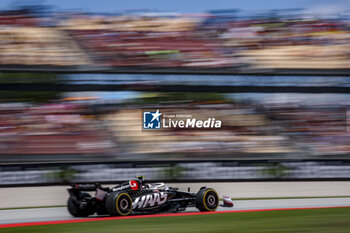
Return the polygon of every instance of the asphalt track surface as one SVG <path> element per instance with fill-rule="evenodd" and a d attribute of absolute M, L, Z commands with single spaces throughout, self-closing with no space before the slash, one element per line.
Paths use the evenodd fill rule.
<path fill-rule="evenodd" d="M 327 207 L 339 207 L 350 206 L 350 198 L 307 198 L 303 199 L 279 199 L 257 200 L 244 200 L 234 201 L 235 206 L 232 208 L 227 208 L 219 207 L 217 211 L 249 210 L 270 209 L 295 208 L 304 208 Z M 78 219 L 72 217 L 67 211 L 66 207 L 57 207 L 53 208 L 42 208 L 22 209 L 4 210 L 0 210 L 0 224 L 22 223 L 67 220 Z M 194 208 L 188 208 L 185 212 L 198 212 L 198 210 Z M 97 216 L 90 216 L 91 219 Z"/>

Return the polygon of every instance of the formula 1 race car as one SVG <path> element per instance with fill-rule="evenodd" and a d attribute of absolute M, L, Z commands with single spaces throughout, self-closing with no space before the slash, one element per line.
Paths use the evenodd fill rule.
<path fill-rule="evenodd" d="M 144 181 L 143 177 L 138 177 L 138 179 L 129 181 L 118 185 L 112 188 L 103 187 L 99 184 L 73 184 L 71 189 L 67 189 L 70 195 L 67 206 L 70 214 L 76 217 L 86 217 L 96 213 L 99 215 L 125 216 L 131 214 L 147 214 L 166 212 L 174 212 L 183 211 L 188 207 L 195 207 L 201 211 L 215 211 L 219 205 L 219 199 L 218 195 L 214 189 L 203 187 L 196 193 L 180 191 L 176 188 L 166 186 L 164 183 L 148 183 Z M 226 198 L 224 198 L 224 207 L 231 207 L 234 205 Z M 87 191 L 95 191 L 95 197 L 91 196 Z"/>

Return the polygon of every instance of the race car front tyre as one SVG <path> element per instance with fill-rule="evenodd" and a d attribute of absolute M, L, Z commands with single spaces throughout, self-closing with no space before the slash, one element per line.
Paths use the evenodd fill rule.
<path fill-rule="evenodd" d="M 128 193 L 124 192 L 111 192 L 106 195 L 106 199 L 105 204 L 106 209 L 109 214 L 115 216 L 125 216 L 129 215 L 132 211 L 132 199 Z"/>
<path fill-rule="evenodd" d="M 95 212 L 86 205 L 84 209 L 80 207 L 79 201 L 86 201 L 91 198 L 91 195 L 87 193 L 80 193 L 79 195 L 79 199 L 77 201 L 75 197 L 70 196 L 67 203 L 68 210 L 71 215 L 75 217 L 86 217 L 93 214 Z"/>
<path fill-rule="evenodd" d="M 201 189 L 196 195 L 196 208 L 200 210 L 201 211 L 215 211 L 217 208 L 219 204 L 219 199 L 218 195 L 214 189 L 208 188 L 203 188 L 205 189 Z"/>

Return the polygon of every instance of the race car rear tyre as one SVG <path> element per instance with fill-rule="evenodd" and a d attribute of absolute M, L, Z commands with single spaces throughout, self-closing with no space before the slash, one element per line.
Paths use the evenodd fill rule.
<path fill-rule="evenodd" d="M 79 204 L 76 200 L 75 197 L 70 196 L 67 203 L 68 210 L 71 215 L 75 217 L 86 217 L 93 214 L 94 212 L 94 211 L 87 207 L 86 209 L 82 209 Z M 88 199 L 92 198 L 91 197 L 91 195 L 87 193 L 80 193 L 79 198 L 79 200 Z"/>
<path fill-rule="evenodd" d="M 205 189 L 201 189 L 196 195 L 196 207 L 201 211 L 214 211 L 218 208 L 219 204 L 219 199 L 218 195 L 214 189 L 208 188 L 203 188 Z"/>
<path fill-rule="evenodd" d="M 115 216 L 125 216 L 129 215 L 132 211 L 132 199 L 128 193 L 124 192 L 113 192 L 107 194 L 105 204 L 106 209 L 109 214 Z"/>

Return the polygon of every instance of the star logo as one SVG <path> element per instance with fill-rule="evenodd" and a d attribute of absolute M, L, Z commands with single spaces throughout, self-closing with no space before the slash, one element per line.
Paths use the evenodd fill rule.
<path fill-rule="evenodd" d="M 158 108 L 156 111 L 143 111 L 143 129 L 160 129 L 161 127 L 161 116 L 162 114 Z"/>
<path fill-rule="evenodd" d="M 155 112 L 157 113 L 151 113 L 151 114 L 153 117 L 151 121 L 152 123 L 156 118 L 158 122 L 159 120 L 159 116 L 161 116 L 161 113 L 159 113 L 159 109 Z"/>

